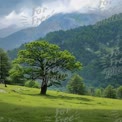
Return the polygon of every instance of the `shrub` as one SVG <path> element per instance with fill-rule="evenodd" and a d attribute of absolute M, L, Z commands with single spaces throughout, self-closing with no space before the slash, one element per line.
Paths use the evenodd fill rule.
<path fill-rule="evenodd" d="M 95 94 L 95 88 L 93 87 L 89 87 L 87 91 L 87 94 L 91 96 L 94 96 Z"/>
<path fill-rule="evenodd" d="M 96 89 L 95 92 L 95 96 L 100 97 L 102 97 L 102 93 L 101 89 Z"/>
<path fill-rule="evenodd" d="M 122 97 L 122 87 L 121 85 L 118 89 L 117 87 L 117 97 L 121 99 Z"/>
<path fill-rule="evenodd" d="M 28 87 L 35 88 L 39 88 L 39 86 L 38 82 L 30 80 L 29 80 L 25 82 L 25 86 Z"/>
<path fill-rule="evenodd" d="M 110 85 L 106 87 L 104 91 L 104 96 L 108 98 L 116 98 L 116 91 L 113 87 L 113 86 Z"/>

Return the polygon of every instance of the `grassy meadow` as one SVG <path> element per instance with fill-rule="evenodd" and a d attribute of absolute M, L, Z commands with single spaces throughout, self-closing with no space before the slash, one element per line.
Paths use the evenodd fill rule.
<path fill-rule="evenodd" d="M 19 86 L 9 85 L 5 89 L 4 85 L 0 84 L 0 122 L 122 122 L 122 102 L 121 100 L 113 99 L 101 98 L 89 96 L 84 96 L 71 94 L 60 92 L 48 90 L 47 94 L 48 95 L 44 96 L 39 95 L 40 89 L 30 88 Z"/>

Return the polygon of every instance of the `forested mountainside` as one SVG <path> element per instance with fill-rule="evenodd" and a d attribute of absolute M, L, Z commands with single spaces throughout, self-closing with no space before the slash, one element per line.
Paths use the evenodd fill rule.
<path fill-rule="evenodd" d="M 52 43 L 58 44 L 63 50 L 66 49 L 73 53 L 79 61 L 81 61 L 83 65 L 83 69 L 79 73 L 81 74 L 85 81 L 87 85 L 92 85 L 98 87 L 102 86 L 103 87 L 109 84 L 111 84 L 115 86 L 122 85 L 122 80 L 121 82 L 122 76 L 122 52 L 121 54 L 122 48 L 122 13 L 121 13 L 99 22 L 94 25 L 85 26 L 74 29 L 63 31 L 52 32 L 46 35 L 43 39 L 48 41 Z M 8 52 L 9 55 L 12 59 L 15 58 L 18 51 L 19 50 L 24 48 L 23 44 L 20 48 L 9 51 Z"/>

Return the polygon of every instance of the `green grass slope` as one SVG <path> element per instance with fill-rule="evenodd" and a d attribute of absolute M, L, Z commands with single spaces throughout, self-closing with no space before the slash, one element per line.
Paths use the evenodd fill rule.
<path fill-rule="evenodd" d="M 47 96 L 40 96 L 39 93 L 39 89 L 29 88 L 18 86 L 8 86 L 6 89 L 1 83 L 0 85 L 0 122 L 121 122 L 122 120 L 122 101 L 120 100 L 110 99 L 100 98 L 89 96 L 83 96 L 70 94 L 59 92 L 53 91 L 49 91 L 47 92 Z"/>

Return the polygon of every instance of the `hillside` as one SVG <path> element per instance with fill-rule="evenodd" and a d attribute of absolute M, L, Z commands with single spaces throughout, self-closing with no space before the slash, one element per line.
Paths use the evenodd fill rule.
<path fill-rule="evenodd" d="M 8 36 L 22 29 L 20 27 L 20 29 L 15 26 L 16 25 L 12 25 L 5 28 L 1 29 L 0 30 L 0 38 L 3 38 Z"/>
<path fill-rule="evenodd" d="M 90 85 L 90 84 L 94 86 L 104 87 L 108 84 L 111 84 L 115 86 L 122 84 L 121 79 L 122 78 L 117 76 L 117 77 L 113 75 L 113 76 L 107 79 L 106 80 L 105 75 L 102 74 L 102 71 L 106 68 L 101 67 L 101 58 L 102 58 L 104 54 L 105 56 L 109 54 L 110 53 L 112 53 L 115 48 L 119 48 L 122 47 L 122 14 L 118 14 L 113 16 L 108 19 L 106 19 L 92 26 L 86 26 L 75 29 L 74 29 L 67 31 L 61 31 L 47 34 L 45 38 L 43 39 L 50 41 L 51 43 L 55 43 L 59 45 L 62 49 L 67 49 L 75 55 L 77 59 L 81 61 L 82 62 L 84 67 L 82 71 L 80 73 L 83 77 L 88 85 Z M 117 60 L 121 59 L 122 55 L 121 50 L 120 52 L 119 59 Z M 110 57 L 109 55 L 108 60 L 110 62 L 111 62 Z M 121 76 L 122 72 L 118 72 Z M 119 66 L 122 66 L 121 62 Z M 116 58 L 115 56 L 112 58 Z M 116 74 L 118 75 L 117 73 L 114 74 Z"/>
<path fill-rule="evenodd" d="M 0 122 L 9 122 L 7 121 L 16 122 L 44 122 L 51 121 L 49 122 L 62 121 L 67 120 L 67 122 L 108 122 L 121 121 L 122 115 L 122 104 L 121 100 L 107 99 L 103 98 L 99 98 L 88 96 L 84 96 L 76 95 L 65 93 L 53 91 L 48 91 L 48 95 L 46 96 L 40 96 L 39 93 L 39 89 L 29 88 L 18 86 L 8 86 L 6 89 L 4 86 L 0 85 Z"/>
<path fill-rule="evenodd" d="M 122 14 L 117 14 L 119 15 L 115 15 L 109 18 L 99 22 L 94 25 L 80 27 L 78 28 L 65 31 L 62 31 L 52 32 L 46 35 L 43 39 L 48 41 L 52 43 L 58 44 L 63 50 L 66 49 L 73 53 L 76 56 L 77 60 L 81 61 L 84 67 L 82 71 L 80 73 L 83 77 L 87 85 L 91 86 L 90 85 L 98 87 L 104 87 L 109 84 L 111 84 L 117 87 L 117 86 L 122 85 L 121 78 L 121 71 L 118 77 L 113 76 L 108 79 L 105 78 L 105 75 L 102 74 L 103 68 L 101 68 L 101 62 L 100 62 L 103 55 L 107 55 L 110 53 L 112 53 L 112 50 L 116 48 L 122 47 L 122 36 L 121 38 L 122 32 Z M 17 56 L 16 55 L 19 49 L 23 49 L 24 46 L 23 45 L 19 48 L 11 51 L 9 51 L 9 55 L 12 59 Z M 120 52 L 120 55 L 121 56 L 117 57 L 121 59 L 122 56 Z M 109 63 L 110 61 L 109 55 L 108 59 Z M 120 66 L 122 65 L 121 63 Z"/>

